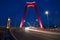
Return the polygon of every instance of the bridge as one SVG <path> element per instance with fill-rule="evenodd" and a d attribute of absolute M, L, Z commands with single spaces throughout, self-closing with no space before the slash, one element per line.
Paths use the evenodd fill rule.
<path fill-rule="evenodd" d="M 37 10 L 36 2 L 26 2 L 26 3 L 23 15 L 21 21 L 20 26 L 18 27 L 11 27 L 10 24 L 10 20 L 12 19 L 8 18 L 7 25 L 7 27 L 6 28 L 10 30 L 11 33 L 16 40 L 60 40 L 60 28 L 59 31 L 57 30 L 44 29 L 43 24 L 42 26 L 42 21 L 38 13 L 38 8 Z M 33 7 L 35 10 L 38 22 L 40 26 L 41 27 L 28 26 L 30 27 L 24 27 L 23 25 L 25 21 L 24 19 L 26 15 L 26 12 L 29 7 Z"/>

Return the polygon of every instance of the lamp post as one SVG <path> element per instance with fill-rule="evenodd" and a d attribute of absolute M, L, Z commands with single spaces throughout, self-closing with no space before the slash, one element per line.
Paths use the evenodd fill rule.
<path fill-rule="evenodd" d="M 38 19 L 36 19 L 36 22 L 38 22 Z M 36 25 L 37 27 L 39 26 L 37 25 Z"/>
<path fill-rule="evenodd" d="M 47 24 L 49 28 L 49 17 L 48 19 L 49 12 L 47 11 L 45 11 L 45 13 L 47 17 Z"/>

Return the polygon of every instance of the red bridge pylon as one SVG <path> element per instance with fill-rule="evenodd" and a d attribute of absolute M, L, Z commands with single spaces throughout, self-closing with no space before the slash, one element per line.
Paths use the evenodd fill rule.
<path fill-rule="evenodd" d="M 39 26 L 40 24 L 40 29 L 44 29 L 43 28 L 42 22 L 38 13 L 37 6 L 36 7 L 36 2 L 26 2 L 26 7 L 25 5 L 24 13 L 21 20 L 20 27 L 21 29 L 23 24 L 24 24 L 24 20 L 26 13 L 26 12 L 29 7 L 33 7 L 35 10 L 36 14 L 38 18 Z"/>

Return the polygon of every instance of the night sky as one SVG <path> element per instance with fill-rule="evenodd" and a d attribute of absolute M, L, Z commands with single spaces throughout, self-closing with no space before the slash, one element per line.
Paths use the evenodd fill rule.
<path fill-rule="evenodd" d="M 22 15 L 23 15 L 25 6 L 27 1 L 35 1 L 37 6 L 38 11 L 41 19 L 44 26 L 47 26 L 47 14 L 46 16 L 45 11 L 48 11 L 49 13 L 48 18 L 49 26 L 52 25 L 50 26 L 56 25 L 60 26 L 60 0 L 0 0 L 0 26 L 6 26 L 8 17 L 12 18 L 11 19 L 11 26 L 19 26 L 21 21 Z M 35 25 L 36 24 L 37 26 L 38 22 L 36 22 L 37 17 L 33 7 L 31 7 L 27 9 L 27 12 L 25 18 L 26 22 L 23 24 L 28 25 L 27 22 L 29 22 L 31 24 Z"/>

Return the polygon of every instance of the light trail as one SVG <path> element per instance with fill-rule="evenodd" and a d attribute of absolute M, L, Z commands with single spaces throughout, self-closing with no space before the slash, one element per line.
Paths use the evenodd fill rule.
<path fill-rule="evenodd" d="M 48 34 L 60 35 L 60 33 L 54 32 L 47 31 L 39 30 L 29 27 L 26 27 L 25 30 L 27 32 L 31 31 L 36 32 L 38 32 Z"/>

